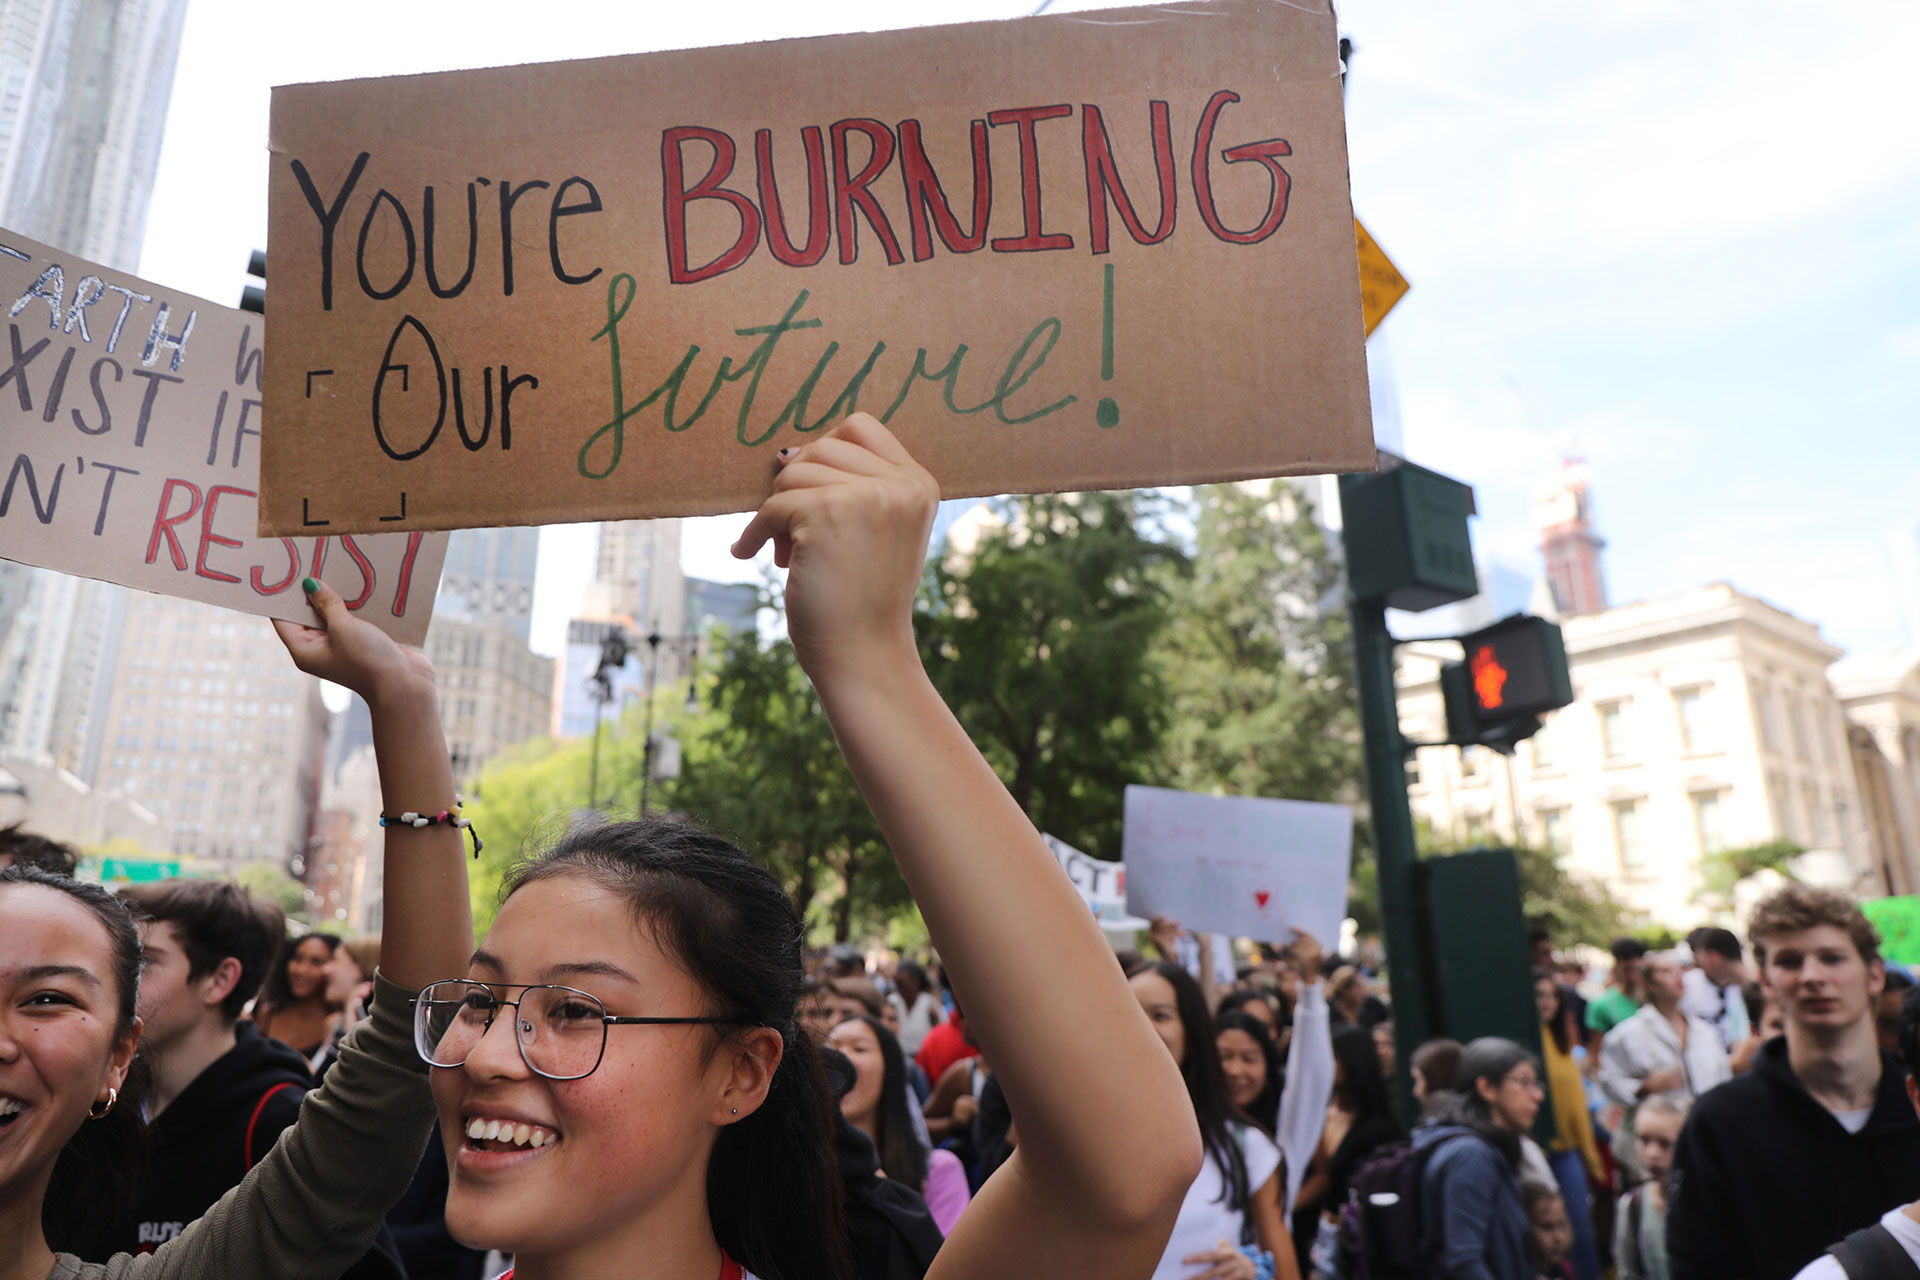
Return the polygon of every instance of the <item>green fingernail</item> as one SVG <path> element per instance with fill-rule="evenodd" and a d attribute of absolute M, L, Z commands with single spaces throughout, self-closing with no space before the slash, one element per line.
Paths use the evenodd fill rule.
<path fill-rule="evenodd" d="M 319 588 L 319 584 L 317 580 L 311 577 L 307 577 L 302 579 L 302 588 L 305 593 L 310 595 L 316 592 Z"/>

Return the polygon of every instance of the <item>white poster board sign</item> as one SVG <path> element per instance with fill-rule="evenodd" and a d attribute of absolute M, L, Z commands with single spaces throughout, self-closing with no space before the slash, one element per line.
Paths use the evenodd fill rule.
<path fill-rule="evenodd" d="M 1124 864 L 1093 858 L 1051 835 L 1043 833 L 1042 837 L 1102 927 L 1110 931 L 1132 931 L 1148 928 L 1149 921 L 1128 915 L 1126 895 L 1126 868 Z"/>
<path fill-rule="evenodd" d="M 1352 812 L 1349 806 L 1289 800 L 1201 794 L 1133 785 L 1126 790 L 1123 849 L 1127 868 L 1127 909 L 1139 917 L 1168 916 L 1186 928 L 1266 941 L 1286 941 L 1293 929 L 1304 929 L 1328 947 L 1336 941 L 1345 915 L 1352 842 Z"/>

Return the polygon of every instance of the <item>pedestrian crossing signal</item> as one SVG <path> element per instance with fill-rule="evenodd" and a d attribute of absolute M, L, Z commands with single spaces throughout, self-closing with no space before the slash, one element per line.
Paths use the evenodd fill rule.
<path fill-rule="evenodd" d="M 1478 632 L 1461 638 L 1466 660 L 1443 667 L 1440 682 L 1445 701 L 1450 743 L 1482 745 L 1507 753 L 1539 728 L 1539 716 L 1574 701 L 1562 634 L 1555 623 L 1527 615 L 1514 615 Z"/>

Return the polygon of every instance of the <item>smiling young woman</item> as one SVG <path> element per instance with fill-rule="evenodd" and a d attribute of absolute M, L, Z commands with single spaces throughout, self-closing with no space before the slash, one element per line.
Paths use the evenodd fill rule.
<path fill-rule="evenodd" d="M 116 1216 L 116 1181 L 134 1173 L 141 1137 L 136 1005 L 142 952 L 128 908 L 96 886 L 17 867 L 0 874 L 0 1098 L 13 1118 L 0 1127 L 0 1280 L 239 1280 L 243 1277 L 337 1275 L 367 1249 L 388 1206 L 406 1189 L 433 1120 L 424 1065 L 412 1048 L 410 1001 L 417 986 L 464 964 L 473 942 L 459 831 L 440 825 L 389 829 L 384 892 L 389 921 L 373 1016 L 345 1041 L 333 1080 L 307 1097 L 297 1124 L 231 1196 L 150 1254 L 87 1264 L 61 1250 L 83 1218 Z M 433 675 L 424 658 L 350 616 L 338 594 L 315 583 L 308 590 L 330 629 L 275 624 L 299 667 L 355 688 L 371 706 L 383 791 L 390 809 L 453 805 L 452 781 L 433 699 Z"/>
<path fill-rule="evenodd" d="M 768 1280 L 827 1280 L 847 1274 L 832 1142 L 834 1110 L 813 1045 L 798 1031 L 803 925 L 781 885 L 742 851 L 691 827 L 644 821 L 585 826 L 513 872 L 495 925 L 458 986 L 435 987 L 418 1018 L 453 1171 L 446 1218 L 464 1243 L 514 1252 L 519 1280 L 614 1274 L 694 1280 L 741 1274 Z M 745 557 L 771 539 L 787 582 L 788 633 L 948 965 L 969 993 L 973 1026 L 1021 1116 L 1022 1144 L 957 1224 L 929 1273 L 940 1280 L 1025 1273 L 1148 1276 L 1200 1156 L 1181 1080 L 1118 973 L 1104 940 L 1033 829 L 932 689 L 916 653 L 910 617 L 937 488 L 878 421 L 858 414 L 828 436 L 782 456 L 773 493 L 735 547 Z"/>

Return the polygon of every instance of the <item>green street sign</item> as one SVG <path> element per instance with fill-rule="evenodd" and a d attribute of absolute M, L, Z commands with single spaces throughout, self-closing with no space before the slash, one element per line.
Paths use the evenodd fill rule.
<path fill-rule="evenodd" d="M 154 882 L 178 877 L 181 872 L 180 860 L 158 860 L 107 858 L 102 860 L 100 872 L 101 880 L 106 883 L 122 882 L 141 883 Z"/>

